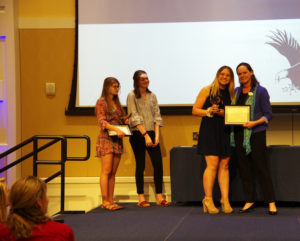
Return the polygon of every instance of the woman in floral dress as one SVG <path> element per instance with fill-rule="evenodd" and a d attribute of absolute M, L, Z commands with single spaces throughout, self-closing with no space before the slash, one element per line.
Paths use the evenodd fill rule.
<path fill-rule="evenodd" d="M 120 161 L 121 155 L 123 152 L 123 146 L 122 139 L 126 134 L 115 126 L 123 123 L 125 113 L 121 106 L 118 95 L 120 84 L 116 78 L 112 77 L 109 77 L 104 80 L 102 93 L 96 104 L 96 114 L 98 123 L 100 127 L 100 133 L 99 133 L 96 145 L 96 156 L 100 158 L 102 166 L 100 178 L 100 186 L 102 197 L 102 203 L 101 208 L 109 210 L 116 210 L 124 208 L 115 203 L 113 198 L 114 194 L 115 175 Z M 108 132 L 109 130 L 117 132 L 115 136 L 109 136 Z"/>

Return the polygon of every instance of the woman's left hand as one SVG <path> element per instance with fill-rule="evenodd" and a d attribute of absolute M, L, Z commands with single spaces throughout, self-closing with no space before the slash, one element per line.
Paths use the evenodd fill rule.
<path fill-rule="evenodd" d="M 243 126 L 244 127 L 250 129 L 252 128 L 257 124 L 253 121 L 248 121 L 250 122 L 246 122 Z"/>
<path fill-rule="evenodd" d="M 155 136 L 155 141 L 153 145 L 153 147 L 156 147 L 159 143 L 159 136 Z"/>
<path fill-rule="evenodd" d="M 220 116 L 224 117 L 224 112 L 225 114 L 224 109 L 219 109 L 219 110 L 216 114 Z"/>

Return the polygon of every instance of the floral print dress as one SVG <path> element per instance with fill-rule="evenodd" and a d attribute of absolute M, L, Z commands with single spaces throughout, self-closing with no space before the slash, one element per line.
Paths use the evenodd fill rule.
<path fill-rule="evenodd" d="M 108 111 L 108 107 L 104 97 L 102 97 L 97 100 L 96 107 L 96 114 L 98 123 L 100 127 L 100 131 L 97 139 L 96 146 L 96 157 L 100 157 L 111 153 L 118 154 L 122 154 L 123 152 L 123 144 L 122 139 L 117 137 L 118 136 L 109 136 L 106 127 L 107 124 L 122 124 L 121 118 L 122 116 L 122 111 L 119 109 L 114 109 L 110 114 Z"/>

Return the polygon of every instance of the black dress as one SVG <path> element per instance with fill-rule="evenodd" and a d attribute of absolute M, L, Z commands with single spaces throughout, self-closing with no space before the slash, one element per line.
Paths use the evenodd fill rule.
<path fill-rule="evenodd" d="M 207 155 L 213 155 L 221 157 L 226 157 L 231 156 L 231 152 L 232 152 L 230 144 L 230 126 L 224 126 L 224 117 L 218 116 L 220 115 L 215 114 L 212 118 L 208 117 L 203 117 L 202 120 L 199 131 L 197 150 L 198 154 Z M 231 102 L 230 95 L 227 88 L 224 90 L 220 90 L 220 99 L 219 108 L 223 110 L 225 105 L 230 105 Z M 206 100 L 202 109 L 206 109 L 212 106 L 210 102 L 210 94 Z"/>

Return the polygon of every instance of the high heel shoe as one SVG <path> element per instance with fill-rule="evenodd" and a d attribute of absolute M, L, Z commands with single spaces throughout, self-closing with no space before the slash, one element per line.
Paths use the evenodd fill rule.
<path fill-rule="evenodd" d="M 210 197 L 206 197 L 202 200 L 203 208 L 204 213 L 215 214 L 219 213 L 219 211 L 215 206 L 212 198 Z"/>
<path fill-rule="evenodd" d="M 227 213 L 232 213 L 233 211 L 233 210 L 230 204 L 228 199 L 221 199 L 220 202 L 222 210 L 222 212 Z"/>
<path fill-rule="evenodd" d="M 271 215 L 277 215 L 277 211 L 270 211 L 269 209 L 268 214 Z"/>
<path fill-rule="evenodd" d="M 272 202 L 270 203 L 269 204 L 269 209 L 268 214 L 271 215 L 277 215 L 277 209 L 275 203 L 274 201 L 274 203 Z"/>
<path fill-rule="evenodd" d="M 255 207 L 254 202 L 251 206 L 245 209 L 243 208 L 239 210 L 239 213 L 246 213 L 250 211 L 251 209 L 255 209 L 253 208 Z"/>

